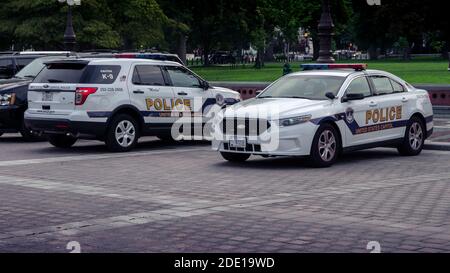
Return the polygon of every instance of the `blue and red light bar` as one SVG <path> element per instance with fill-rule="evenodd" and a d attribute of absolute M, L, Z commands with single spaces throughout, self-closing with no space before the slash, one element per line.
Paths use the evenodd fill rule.
<path fill-rule="evenodd" d="M 361 64 L 302 64 L 301 67 L 304 70 L 322 70 L 341 69 L 353 69 L 357 71 L 367 70 L 368 66 L 367 64 L 363 64 L 359 63 Z"/>
<path fill-rule="evenodd" d="M 115 58 L 119 58 L 134 59 L 136 58 L 141 59 L 152 59 L 155 57 L 151 58 L 153 56 L 150 52 L 150 54 L 140 53 L 120 53 L 115 55 Z"/>

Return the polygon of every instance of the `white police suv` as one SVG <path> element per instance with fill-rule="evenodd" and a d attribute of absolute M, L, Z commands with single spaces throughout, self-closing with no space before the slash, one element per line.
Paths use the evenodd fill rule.
<path fill-rule="evenodd" d="M 151 135 L 170 140 L 172 136 L 171 131 L 172 125 L 181 117 L 193 116 L 200 117 L 201 124 L 205 109 L 217 103 L 223 105 L 237 103 L 240 99 L 239 93 L 228 89 L 210 86 L 207 82 L 180 64 L 175 62 L 138 59 L 68 59 L 64 60 L 48 62 L 29 87 L 28 98 L 28 108 L 25 114 L 25 123 L 32 131 L 49 136 L 50 143 L 57 147 L 67 148 L 72 146 L 78 138 L 104 140 L 110 150 L 119 152 L 131 150 L 136 144 L 140 136 Z"/>
<path fill-rule="evenodd" d="M 374 70 L 366 70 L 367 65 L 363 64 L 303 64 L 304 71 L 287 75 L 269 86 L 255 98 L 238 103 L 221 111 L 214 121 L 214 130 L 213 149 L 218 150 L 227 161 L 246 161 L 252 154 L 266 156 L 310 156 L 312 164 L 319 167 L 327 167 L 334 163 L 341 152 L 383 146 L 396 147 L 402 155 L 418 155 L 423 148 L 424 140 L 432 134 L 433 126 L 433 114 L 432 107 L 427 91 L 417 89 L 398 77 L 386 72 Z"/>

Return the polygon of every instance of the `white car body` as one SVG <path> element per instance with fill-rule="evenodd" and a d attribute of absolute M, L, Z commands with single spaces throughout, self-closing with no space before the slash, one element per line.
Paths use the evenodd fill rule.
<path fill-rule="evenodd" d="M 175 62 L 149 60 L 143 59 L 74 59 L 61 61 L 61 63 L 72 62 L 76 64 L 85 63 L 87 68 L 84 77 L 91 77 L 97 79 L 94 83 L 64 83 L 41 81 L 39 75 L 29 87 L 28 98 L 28 109 L 25 114 L 26 125 L 34 131 L 48 135 L 65 134 L 77 138 L 91 138 L 103 140 L 112 118 L 119 113 L 124 113 L 132 117 L 138 122 L 139 136 L 146 135 L 170 135 L 172 125 L 182 116 L 202 116 L 205 109 L 219 101 L 224 104 L 232 104 L 240 101 L 239 93 L 225 88 L 213 87 L 185 67 Z M 95 92 L 87 96 L 82 104 L 76 105 L 75 100 L 81 90 L 89 91 L 93 87 Z M 179 81 L 191 81 L 192 85 L 179 86 L 168 71 L 175 71 Z M 142 80 L 150 74 L 161 82 L 148 83 Z M 90 75 L 87 71 L 91 71 L 95 75 Z"/>
<path fill-rule="evenodd" d="M 308 75 L 345 77 L 345 79 L 334 99 L 312 100 L 297 98 L 262 98 L 268 87 L 255 98 L 240 102 L 223 110 L 221 119 L 216 120 L 214 126 L 216 132 L 220 132 L 211 143 L 214 150 L 226 153 L 239 153 L 272 156 L 306 156 L 311 154 L 312 143 L 318 129 L 322 123 L 327 122 L 335 126 L 340 136 L 342 150 L 346 151 L 390 145 L 395 146 L 404 139 L 407 123 L 414 115 L 420 118 L 426 126 L 426 137 L 431 135 L 433 128 L 433 115 L 432 106 L 427 91 L 417 89 L 396 76 L 386 72 L 374 70 L 359 71 L 347 70 L 325 70 L 307 71 L 290 74 L 280 79 L 282 81 L 287 78 Z M 385 81 L 385 77 L 401 85 L 403 92 L 380 95 L 373 95 L 374 90 L 373 82 L 370 86 L 373 94 L 360 100 L 342 101 L 351 82 L 361 77 L 377 77 Z M 245 131 L 228 133 L 223 131 L 223 119 L 238 121 L 258 119 L 258 113 L 268 113 L 269 128 L 262 132 L 256 132 L 257 137 L 252 137 Z M 307 117 L 307 121 L 291 126 L 279 126 L 279 120 L 296 117 Z M 249 124 L 241 124 L 242 129 Z M 279 138 L 275 142 L 270 139 Z M 375 117 L 374 111 L 378 111 Z"/>

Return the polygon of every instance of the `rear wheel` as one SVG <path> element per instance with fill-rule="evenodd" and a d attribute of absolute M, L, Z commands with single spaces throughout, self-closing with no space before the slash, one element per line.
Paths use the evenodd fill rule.
<path fill-rule="evenodd" d="M 73 146 L 76 142 L 77 140 L 78 139 L 73 137 L 65 135 L 50 135 L 48 138 L 49 142 L 54 146 L 60 148 L 69 148 Z"/>
<path fill-rule="evenodd" d="M 113 118 L 107 132 L 105 142 L 109 150 L 113 152 L 126 152 L 132 150 L 136 146 L 139 136 L 138 131 L 138 127 L 136 122 L 131 116 L 124 114 L 119 114 Z"/>
<path fill-rule="evenodd" d="M 417 117 L 412 117 L 408 122 L 404 138 L 402 144 L 397 148 L 400 154 L 404 156 L 415 156 L 420 154 L 423 148 L 425 139 L 425 127 L 421 119 Z"/>
<path fill-rule="evenodd" d="M 221 152 L 222 157 L 226 160 L 230 162 L 244 162 L 249 159 L 251 155 L 249 154 L 241 153 L 237 153 Z"/>
<path fill-rule="evenodd" d="M 312 144 L 310 156 L 312 162 L 311 162 L 314 167 L 328 167 L 334 164 L 337 159 L 340 148 L 340 140 L 336 130 L 332 125 L 328 124 L 322 124 L 317 131 Z"/>

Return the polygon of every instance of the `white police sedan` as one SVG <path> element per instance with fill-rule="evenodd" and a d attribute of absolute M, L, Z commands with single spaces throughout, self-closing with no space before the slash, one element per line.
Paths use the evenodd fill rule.
<path fill-rule="evenodd" d="M 366 70 L 367 64 L 304 64 L 304 71 L 288 75 L 271 84 L 255 98 L 233 105 L 218 113 L 214 122 L 213 149 L 219 151 L 225 160 L 239 162 L 247 160 L 252 154 L 266 156 L 309 156 L 313 165 L 319 167 L 330 167 L 342 152 L 383 146 L 396 147 L 401 155 L 411 156 L 418 155 L 422 151 L 425 139 L 431 135 L 433 130 L 433 114 L 432 107 L 427 91 L 417 89 L 398 77 L 386 72 L 374 70 Z"/>

